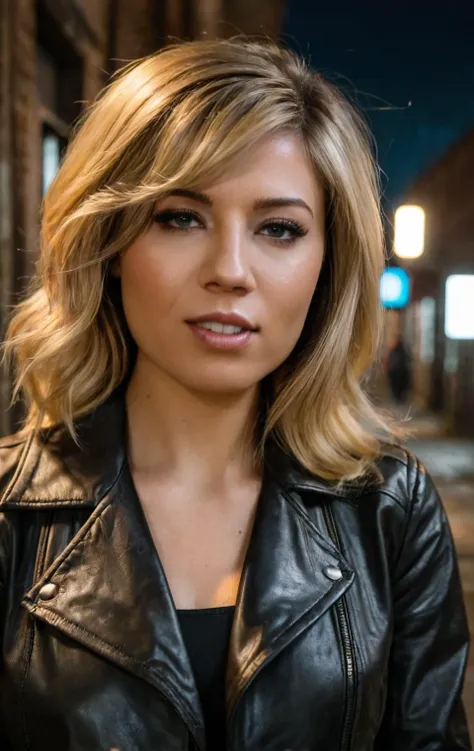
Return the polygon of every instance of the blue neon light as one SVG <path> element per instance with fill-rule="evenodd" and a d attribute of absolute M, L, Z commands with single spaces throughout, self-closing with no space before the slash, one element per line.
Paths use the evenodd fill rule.
<path fill-rule="evenodd" d="M 410 297 L 410 279 L 407 273 L 402 268 L 395 267 L 387 268 L 382 274 L 380 282 L 380 294 L 382 305 L 386 308 L 403 308 L 408 304 Z"/>

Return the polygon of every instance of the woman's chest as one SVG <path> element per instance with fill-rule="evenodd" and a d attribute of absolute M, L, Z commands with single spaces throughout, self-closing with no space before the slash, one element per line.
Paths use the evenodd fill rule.
<path fill-rule="evenodd" d="M 236 602 L 241 575 L 254 521 L 259 489 L 254 484 L 213 496 L 200 492 L 196 489 L 175 484 L 143 483 L 135 478 L 135 485 L 156 550 L 161 561 L 174 602 L 177 609 L 192 609 L 218 607 L 232 605 Z"/>

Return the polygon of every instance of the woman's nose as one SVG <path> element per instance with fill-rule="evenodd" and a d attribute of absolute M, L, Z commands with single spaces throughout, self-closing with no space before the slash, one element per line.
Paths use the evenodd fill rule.
<path fill-rule="evenodd" d="M 212 240 L 204 270 L 206 287 L 229 290 L 233 291 L 237 289 L 247 292 L 254 290 L 255 284 L 252 267 L 252 253 L 251 244 L 243 228 L 239 227 L 227 227 L 216 233 Z"/>

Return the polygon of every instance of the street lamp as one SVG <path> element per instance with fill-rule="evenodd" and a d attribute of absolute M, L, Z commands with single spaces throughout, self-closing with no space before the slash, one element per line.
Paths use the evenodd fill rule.
<path fill-rule="evenodd" d="M 398 208 L 395 214 L 395 231 L 394 248 L 395 254 L 401 258 L 410 259 L 415 259 L 422 255 L 424 248 L 425 216 L 425 212 L 421 207 L 413 205 L 403 205 Z"/>

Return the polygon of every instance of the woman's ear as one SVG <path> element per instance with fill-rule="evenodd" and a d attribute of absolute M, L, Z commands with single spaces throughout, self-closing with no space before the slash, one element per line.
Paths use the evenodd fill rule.
<path fill-rule="evenodd" d="M 121 274 L 121 254 L 119 254 L 114 258 L 113 258 L 110 264 L 109 270 L 111 275 L 116 278 L 120 278 Z"/>

